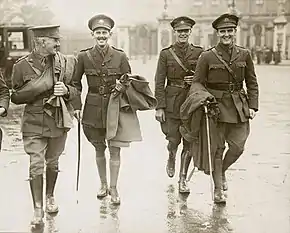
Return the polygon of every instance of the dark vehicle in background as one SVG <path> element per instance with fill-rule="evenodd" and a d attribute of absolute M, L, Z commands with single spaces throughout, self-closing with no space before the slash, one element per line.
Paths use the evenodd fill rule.
<path fill-rule="evenodd" d="M 17 59 L 28 54 L 32 49 L 31 31 L 29 30 L 30 26 L 23 24 L 14 25 L 0 24 L 0 69 L 9 88 L 11 88 L 11 79 L 12 69 L 13 65 Z"/>

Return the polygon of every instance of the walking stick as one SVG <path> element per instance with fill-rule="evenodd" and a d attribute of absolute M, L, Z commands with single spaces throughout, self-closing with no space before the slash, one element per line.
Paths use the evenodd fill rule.
<path fill-rule="evenodd" d="M 211 149 L 210 144 L 211 146 L 210 137 L 209 121 L 208 112 L 208 108 L 207 106 L 208 102 L 204 105 L 204 109 L 206 121 L 206 128 L 207 140 L 208 156 L 209 163 L 210 177 L 210 186 L 212 198 L 213 201 L 214 199 L 214 190 L 213 192 L 214 186 L 213 182 L 212 169 L 211 152 Z"/>
<path fill-rule="evenodd" d="M 191 179 L 195 171 L 195 164 L 194 166 L 188 177 L 186 181 L 189 182 Z"/>
<path fill-rule="evenodd" d="M 78 120 L 78 125 L 77 129 L 78 137 L 77 135 L 78 139 L 78 150 L 77 171 L 76 186 L 76 191 L 78 192 L 79 187 L 79 183 L 80 167 L 80 162 L 81 146 L 80 131 L 81 126 L 80 119 L 76 119 Z M 77 202 L 78 204 L 78 200 L 77 198 Z"/>

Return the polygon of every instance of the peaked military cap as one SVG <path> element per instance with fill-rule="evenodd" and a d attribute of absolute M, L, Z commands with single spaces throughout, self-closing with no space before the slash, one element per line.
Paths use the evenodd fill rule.
<path fill-rule="evenodd" d="M 227 28 L 231 27 L 236 28 L 238 24 L 239 18 L 235 15 L 226 13 L 220 16 L 215 20 L 213 21 L 212 26 L 214 29 Z"/>
<path fill-rule="evenodd" d="M 98 28 L 105 28 L 109 30 L 111 30 L 113 28 L 115 24 L 113 20 L 109 17 L 103 14 L 99 14 L 92 17 L 88 22 L 88 27 L 93 31 Z"/>
<path fill-rule="evenodd" d="M 172 20 L 170 24 L 171 24 L 172 28 L 175 30 L 190 29 L 195 25 L 195 21 L 192 19 L 186 16 L 180 16 L 182 17 L 178 17 Z"/>
<path fill-rule="evenodd" d="M 29 28 L 33 33 L 34 37 L 48 37 L 58 39 L 62 38 L 61 37 L 59 29 L 60 26 L 58 25 L 44 25 L 40 26 L 37 26 Z"/>

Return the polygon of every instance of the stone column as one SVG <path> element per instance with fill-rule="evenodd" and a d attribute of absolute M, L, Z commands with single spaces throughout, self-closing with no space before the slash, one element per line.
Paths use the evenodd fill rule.
<path fill-rule="evenodd" d="M 125 26 L 119 26 L 117 29 L 117 48 L 124 50 L 124 51 L 128 56 L 130 55 L 129 52 L 130 45 L 129 34 L 129 27 Z"/>
<path fill-rule="evenodd" d="M 158 41 L 158 50 L 160 53 L 161 49 L 162 49 L 172 44 L 173 32 L 172 28 L 170 24 L 170 23 L 173 19 L 173 17 L 169 17 L 166 13 L 163 13 L 162 17 L 158 18 L 159 25 L 158 26 L 158 37 L 157 35 Z"/>
<path fill-rule="evenodd" d="M 272 48 L 273 48 L 274 43 L 273 38 L 274 40 L 274 24 L 272 22 L 268 22 L 268 23 L 265 27 L 265 43 L 267 47 Z"/>
<path fill-rule="evenodd" d="M 274 45 L 274 51 L 276 51 L 280 50 L 281 52 L 282 57 L 284 58 L 286 49 L 286 28 L 287 20 L 285 16 L 283 15 L 279 15 L 274 21 L 274 37 L 273 41 Z"/>
<path fill-rule="evenodd" d="M 249 27 L 247 23 L 245 22 L 241 22 L 240 25 L 240 45 L 244 47 L 248 46 L 247 45 L 247 39 L 249 32 Z"/>

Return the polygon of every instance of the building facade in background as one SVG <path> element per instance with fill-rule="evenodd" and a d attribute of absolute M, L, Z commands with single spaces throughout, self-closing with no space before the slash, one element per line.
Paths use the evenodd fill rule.
<path fill-rule="evenodd" d="M 160 12 L 160 17 L 149 22 L 144 21 L 143 23 L 134 24 L 118 25 L 115 29 L 111 44 L 123 49 L 131 59 L 143 57 L 144 55 L 157 56 L 160 50 L 174 42 L 174 38 L 172 29 L 169 23 L 175 17 L 180 16 L 181 9 L 178 6 L 182 7 L 183 14 L 191 17 L 196 20 L 196 24 L 193 28 L 193 32 L 190 39 L 193 44 L 200 45 L 206 49 L 213 46 L 217 43 L 217 39 L 215 31 L 211 25 L 212 21 L 222 14 L 228 12 L 236 13 L 240 18 L 236 40 L 237 44 L 249 49 L 268 48 L 274 51 L 280 51 L 283 59 L 287 58 L 290 45 L 290 0 L 164 0 L 164 10 Z M 64 32 L 64 36 L 62 44 L 64 53 L 71 53 L 85 47 L 93 44 L 92 39 L 88 32 L 84 33 Z"/>
<path fill-rule="evenodd" d="M 290 0 L 183 0 L 183 5 L 189 6 L 184 8 L 184 15 L 190 16 L 196 20 L 196 24 L 193 29 L 191 40 L 192 43 L 208 48 L 213 46 L 217 43 L 217 39 L 215 31 L 211 25 L 212 21 L 222 14 L 228 12 L 236 13 L 240 18 L 240 22 L 237 34 L 236 43 L 250 49 L 264 48 L 266 47 L 275 51 L 280 51 L 283 58 L 287 57 L 288 51 L 290 47 Z M 138 34 L 136 31 L 139 26 L 133 27 L 125 26 L 118 29 L 116 42 L 118 47 L 124 48 L 129 55 L 141 54 L 145 50 L 148 54 L 157 55 L 160 50 L 174 42 L 173 32 L 169 24 L 172 19 L 178 15 L 173 14 L 176 7 L 176 3 L 173 7 L 165 0 L 164 12 L 161 13 L 155 25 L 144 26 L 148 32 Z M 150 46 L 142 45 L 142 39 L 145 44 L 146 39 L 150 41 Z M 140 44 L 137 46 L 136 41 Z"/>

